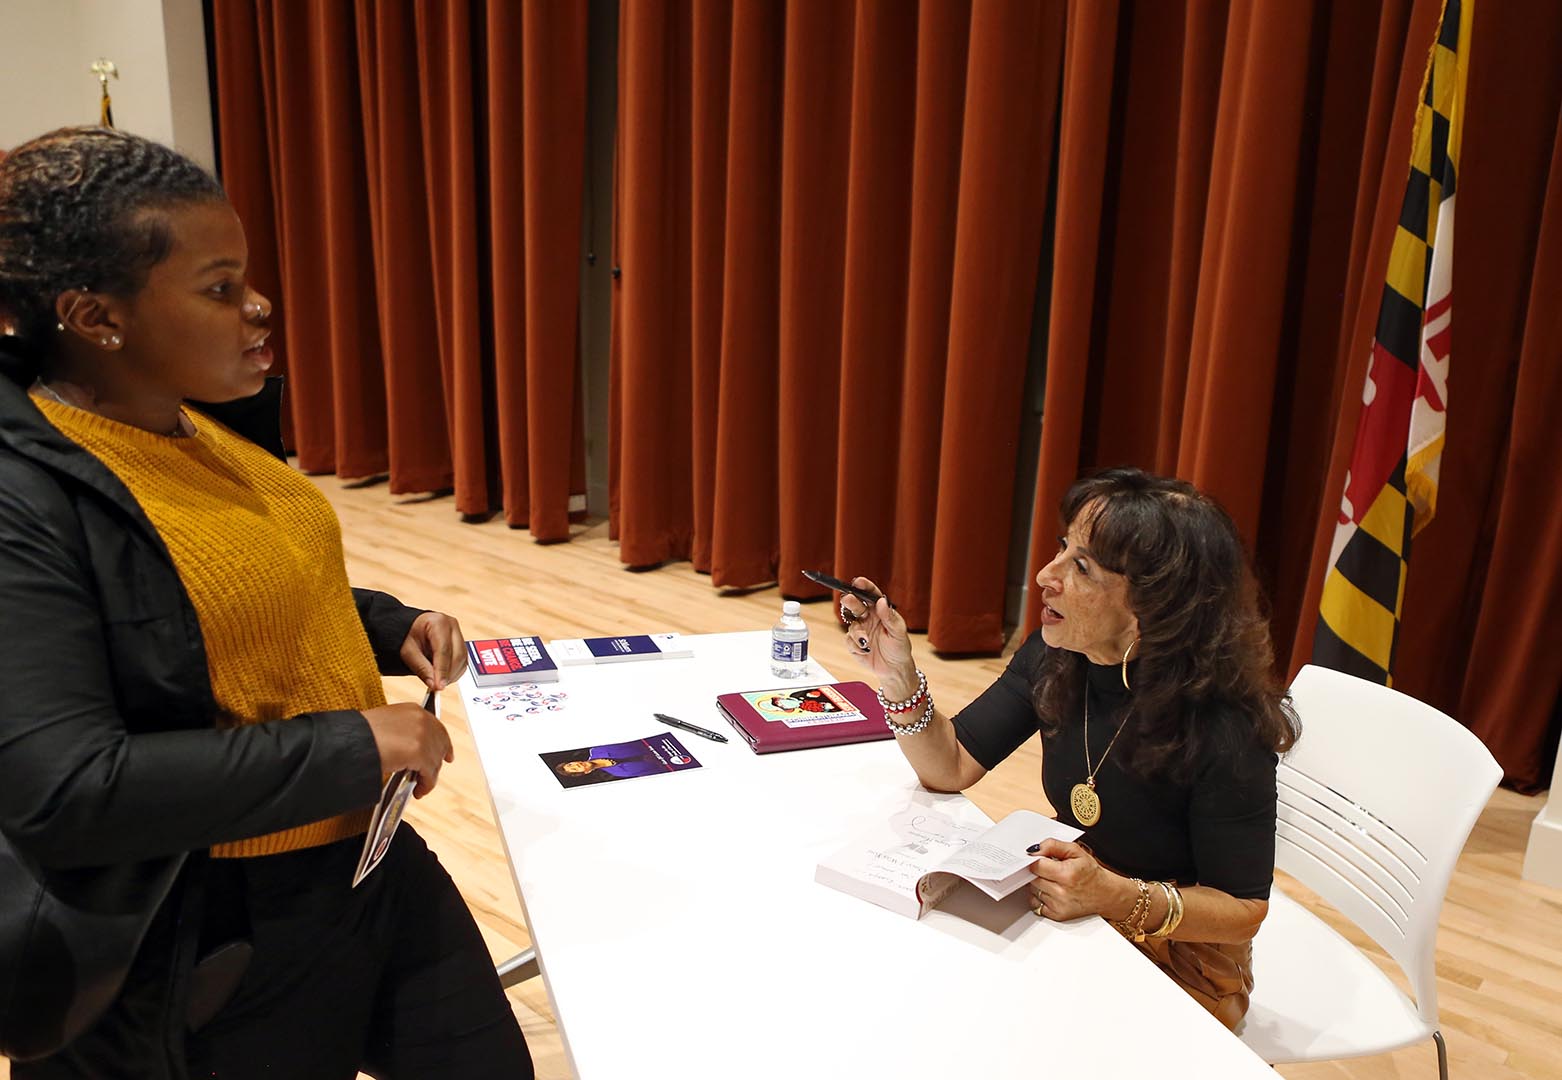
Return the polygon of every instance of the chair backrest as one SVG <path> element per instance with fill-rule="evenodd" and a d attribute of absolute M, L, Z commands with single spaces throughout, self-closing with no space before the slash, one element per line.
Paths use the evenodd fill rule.
<path fill-rule="evenodd" d="M 1385 949 L 1409 978 L 1420 1015 L 1429 1023 L 1437 1023 L 1435 963 L 1436 930 L 1444 895 L 1456 862 L 1474 824 L 1502 776 L 1501 768 L 1476 736 L 1444 713 L 1394 690 L 1332 670 L 1309 665 L 1300 670 L 1290 690 L 1302 724 L 1302 738 L 1282 760 L 1278 772 L 1277 865 L 1319 894 Z"/>

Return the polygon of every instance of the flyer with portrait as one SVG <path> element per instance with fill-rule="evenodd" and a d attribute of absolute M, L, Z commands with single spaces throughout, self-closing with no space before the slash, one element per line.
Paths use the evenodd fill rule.
<path fill-rule="evenodd" d="M 665 732 L 632 741 L 599 744 L 573 749 L 543 753 L 538 756 L 565 789 L 688 770 L 703 767 L 673 734 Z"/>

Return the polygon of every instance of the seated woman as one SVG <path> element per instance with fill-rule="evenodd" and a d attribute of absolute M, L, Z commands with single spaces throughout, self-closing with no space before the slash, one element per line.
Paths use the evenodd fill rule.
<path fill-rule="evenodd" d="M 419 797 L 433 789 L 452 746 L 444 728 L 417 704 L 385 704 L 381 674 L 418 674 L 435 690 L 460 673 L 465 648 L 456 620 L 348 586 L 338 523 L 324 496 L 285 463 L 185 402 L 263 405 L 271 305 L 245 283 L 247 251 L 242 227 L 214 178 L 174 151 L 123 132 L 84 128 L 59 130 L 16 148 L 0 165 L 0 409 L 0 623 L 12 672 L 0 713 L 0 1044 L 18 1058 L 12 1077 L 355 1077 L 531 1077 L 530 1055 L 473 919 L 446 872 L 405 823 L 372 875 L 350 888 L 370 810 L 390 772 L 416 769 Z"/>
<path fill-rule="evenodd" d="M 1226 512 L 1189 483 L 1116 468 L 1077 481 L 1064 497 L 1058 554 L 1035 576 L 1043 604 L 1040 629 L 1026 640 L 997 682 L 953 718 L 935 708 L 925 678 L 916 667 L 903 619 L 883 598 L 871 607 L 848 595 L 840 607 L 852 651 L 876 673 L 898 743 L 925 787 L 955 792 L 969 788 L 1039 730 L 1043 741 L 1042 786 L 1060 821 L 1085 830 L 1081 843 L 1043 842 L 1035 868 L 1031 905 L 1037 915 L 1060 920 L 1095 914 L 1106 917 L 1229 1028 L 1243 1017 L 1252 986 L 1251 941 L 1267 911 L 1274 859 L 1277 754 L 1292 746 L 1299 722 L 1273 672 L 1270 638 L 1241 542 Z M 853 583 L 878 593 L 866 578 Z"/>

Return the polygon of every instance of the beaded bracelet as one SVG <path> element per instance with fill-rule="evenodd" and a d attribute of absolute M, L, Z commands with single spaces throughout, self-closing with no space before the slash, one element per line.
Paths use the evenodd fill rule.
<path fill-rule="evenodd" d="M 927 728 L 933 716 L 934 708 L 932 700 L 929 696 L 921 717 L 914 723 L 907 725 L 901 725 L 894 722 L 886 715 L 885 722 L 891 732 L 897 737 L 909 736 L 918 734 Z"/>
<path fill-rule="evenodd" d="M 910 698 L 900 702 L 892 702 L 887 700 L 881 687 L 876 693 L 877 699 L 881 707 L 887 712 L 900 713 L 909 712 L 915 709 L 927 695 L 927 680 L 925 674 L 917 668 L 918 687 L 916 691 Z"/>

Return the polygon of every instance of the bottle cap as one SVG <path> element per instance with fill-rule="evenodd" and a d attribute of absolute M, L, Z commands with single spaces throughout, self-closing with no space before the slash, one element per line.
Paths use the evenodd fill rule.
<path fill-rule="evenodd" d="M 789 616 L 797 616 L 800 612 L 800 602 L 793 600 L 788 600 L 783 603 L 783 614 Z"/>

